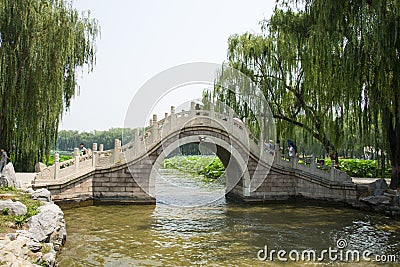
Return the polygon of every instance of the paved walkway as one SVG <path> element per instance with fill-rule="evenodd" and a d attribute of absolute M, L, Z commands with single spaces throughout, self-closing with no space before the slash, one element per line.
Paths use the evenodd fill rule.
<path fill-rule="evenodd" d="M 357 184 L 367 184 L 372 183 L 381 178 L 356 178 L 352 177 L 353 182 Z M 390 179 L 385 179 L 388 185 L 390 184 Z"/>
<path fill-rule="evenodd" d="M 17 171 L 16 176 L 17 183 L 19 183 L 22 188 L 26 188 L 31 186 L 31 182 L 34 178 L 35 177 L 35 173 L 18 173 Z"/>

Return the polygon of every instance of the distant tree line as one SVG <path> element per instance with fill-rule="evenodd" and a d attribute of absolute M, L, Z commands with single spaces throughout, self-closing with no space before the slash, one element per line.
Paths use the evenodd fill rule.
<path fill-rule="evenodd" d="M 84 143 L 86 147 L 91 149 L 93 143 L 102 144 L 104 145 L 104 150 L 106 150 L 114 148 L 114 142 L 116 138 L 122 141 L 122 144 L 125 144 L 132 140 L 133 136 L 133 133 L 126 131 L 124 132 L 122 128 L 111 128 L 111 129 L 103 131 L 80 132 L 75 130 L 62 130 L 58 132 L 57 144 L 56 145 L 55 150 L 60 151 L 73 151 L 75 147 L 79 147 L 80 143 Z"/>
<path fill-rule="evenodd" d="M 56 146 L 53 150 L 60 152 L 72 152 L 74 148 L 79 147 L 80 143 L 84 143 L 86 147 L 91 149 L 93 143 L 102 144 L 104 145 L 104 150 L 114 149 L 114 143 L 115 139 L 121 140 L 123 145 L 133 140 L 133 132 L 129 131 L 124 131 L 123 128 L 111 128 L 111 129 L 102 131 L 80 132 L 76 130 L 62 130 L 58 132 L 58 137 Z M 184 155 L 191 155 L 212 154 L 205 151 L 200 151 L 198 144 L 194 143 L 189 143 L 181 146 L 172 152 L 169 156 Z"/>

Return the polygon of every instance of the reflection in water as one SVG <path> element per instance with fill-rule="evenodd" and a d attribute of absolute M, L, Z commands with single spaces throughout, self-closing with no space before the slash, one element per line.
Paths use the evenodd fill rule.
<path fill-rule="evenodd" d="M 276 204 L 257 206 L 226 204 L 224 198 L 218 198 L 222 189 L 220 184 L 213 185 L 213 190 L 207 189 L 210 194 L 205 194 L 200 179 L 187 179 L 184 174 L 164 169 L 162 173 L 163 179 L 157 185 L 156 192 L 163 202 L 153 206 L 94 206 L 65 210 L 68 236 L 66 245 L 58 259 L 61 266 L 236 266 L 281 266 L 304 265 L 301 263 L 261 262 L 257 260 L 257 251 L 268 245 L 269 249 L 301 250 L 306 249 L 314 249 L 320 251 L 334 246 L 337 239 L 344 238 L 348 241 L 348 249 L 368 249 L 378 254 L 398 254 L 400 246 L 400 223 L 377 215 L 340 207 L 325 206 L 302 203 L 294 204 Z M 191 190 L 191 195 L 181 196 L 187 191 L 167 189 L 171 180 L 175 184 L 179 183 L 179 179 L 183 179 L 186 186 L 190 183 L 200 191 L 199 195 Z M 196 203 L 207 200 L 205 206 L 187 207 L 187 203 Z M 172 202 L 175 206 L 163 204 Z M 366 266 L 365 261 L 359 265 Z M 375 266 L 373 262 L 367 265 Z M 345 263 L 336 263 L 340 266 Z"/>

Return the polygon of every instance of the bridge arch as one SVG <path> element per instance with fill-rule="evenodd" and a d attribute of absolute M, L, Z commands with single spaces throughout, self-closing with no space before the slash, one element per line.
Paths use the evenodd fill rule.
<path fill-rule="evenodd" d="M 226 188 L 225 193 L 229 193 L 231 192 L 242 197 L 249 196 L 250 174 L 247 165 L 248 159 L 243 157 L 239 143 L 231 137 L 229 142 L 225 139 L 230 136 L 225 132 L 217 131 L 209 129 L 208 130 L 202 129 L 187 128 L 173 133 L 166 141 L 158 143 L 156 150 L 162 148 L 162 153 L 159 153 L 152 164 L 151 171 L 149 177 L 149 195 L 156 198 L 155 189 L 156 178 L 165 158 L 179 147 L 186 144 L 194 143 L 215 148 L 214 154 L 219 157 L 225 168 L 226 174 Z M 190 135 L 181 137 L 181 135 L 185 135 L 190 132 Z"/>

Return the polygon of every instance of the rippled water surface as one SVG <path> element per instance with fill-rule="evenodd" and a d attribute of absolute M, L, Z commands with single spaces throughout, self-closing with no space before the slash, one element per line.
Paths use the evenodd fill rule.
<path fill-rule="evenodd" d="M 330 265 L 328 257 L 323 263 L 305 262 L 280 262 L 275 256 L 274 261 L 259 261 L 256 253 L 267 245 L 269 250 L 301 250 L 311 249 L 319 252 L 330 247 L 335 248 L 337 239 L 344 239 L 348 244 L 343 250 L 356 249 L 360 251 L 368 250 L 379 255 L 396 255 L 399 260 L 400 236 L 400 223 L 381 216 L 347 208 L 306 203 L 274 204 L 255 206 L 227 204 L 222 197 L 223 187 L 220 182 L 205 186 L 200 179 L 170 170 L 162 170 L 156 186 L 156 192 L 159 200 L 156 205 L 142 206 L 91 206 L 64 210 L 67 224 L 67 243 L 58 258 L 60 266 L 249 266 L 301 266 L 305 264 L 313 266 Z M 358 266 L 398 266 L 399 264 L 385 264 L 363 261 Z M 337 260 L 334 265 L 351 266 Z"/>

